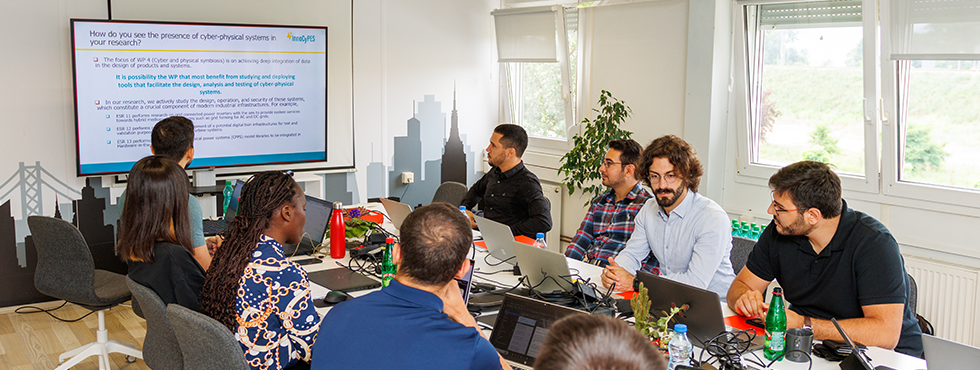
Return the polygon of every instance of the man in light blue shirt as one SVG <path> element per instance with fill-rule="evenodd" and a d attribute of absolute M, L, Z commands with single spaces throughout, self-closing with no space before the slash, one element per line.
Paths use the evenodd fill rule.
<path fill-rule="evenodd" d="M 715 202 L 697 193 L 698 186 L 703 169 L 690 144 L 672 134 L 655 139 L 644 151 L 637 173 L 653 191 L 655 198 L 647 201 L 636 216 L 634 232 L 624 248 L 616 258 L 609 258 L 609 263 L 602 273 L 603 286 L 609 287 L 615 284 L 615 291 L 632 290 L 635 275 L 647 258 L 648 269 L 668 279 L 715 292 L 724 299 L 735 276 L 729 257 L 732 246 L 731 231 L 727 213 Z"/>

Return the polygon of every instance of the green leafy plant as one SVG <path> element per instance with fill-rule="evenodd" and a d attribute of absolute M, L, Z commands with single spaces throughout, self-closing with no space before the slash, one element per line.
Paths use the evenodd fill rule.
<path fill-rule="evenodd" d="M 601 164 L 609 141 L 621 139 L 631 139 L 632 133 L 619 127 L 631 114 L 631 110 L 624 102 L 613 97 L 609 91 L 602 90 L 598 103 L 599 107 L 592 110 L 598 113 L 592 121 L 585 117 L 582 122 L 585 126 L 584 131 L 573 136 L 573 148 L 560 159 L 562 163 L 558 172 L 565 175 L 564 183 L 568 188 L 569 194 L 573 194 L 578 188 L 583 194 L 592 195 L 586 202 L 586 206 L 594 199 L 604 193 L 605 189 L 597 180 L 601 179 L 598 169 Z"/>
<path fill-rule="evenodd" d="M 635 328 L 657 345 L 662 348 L 666 348 L 668 342 L 672 334 L 669 324 L 674 320 L 675 315 L 683 318 L 683 311 L 689 310 L 689 305 L 685 304 L 679 307 L 672 303 L 670 312 L 661 311 L 662 316 L 657 318 L 650 314 L 650 309 L 652 304 L 649 299 L 648 292 L 643 283 L 639 283 L 639 287 L 631 301 L 635 322 Z"/>

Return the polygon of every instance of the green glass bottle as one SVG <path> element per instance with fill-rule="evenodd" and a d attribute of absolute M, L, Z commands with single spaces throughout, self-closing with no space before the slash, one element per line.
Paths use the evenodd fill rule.
<path fill-rule="evenodd" d="M 386 243 L 384 250 L 382 261 L 382 286 L 387 288 L 397 271 L 397 266 L 393 263 L 392 252 L 394 245 L 394 238 L 386 238 Z"/>
<path fill-rule="evenodd" d="M 787 322 L 783 299 L 782 289 L 775 286 L 765 321 L 765 332 L 764 355 L 766 359 L 772 360 L 782 355 L 785 350 L 785 334 L 787 326 Z"/>

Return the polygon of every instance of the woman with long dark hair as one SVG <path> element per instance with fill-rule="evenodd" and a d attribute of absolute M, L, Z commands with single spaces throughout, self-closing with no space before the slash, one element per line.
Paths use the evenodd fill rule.
<path fill-rule="evenodd" d="M 199 295 L 205 280 L 205 271 L 193 257 L 188 211 L 188 179 L 184 170 L 177 162 L 162 156 L 150 156 L 142 159 L 135 164 L 129 173 L 127 187 L 128 200 L 124 204 L 120 220 L 119 242 L 116 247 L 117 254 L 128 264 L 129 270 L 128 276 L 133 280 L 153 290 L 165 304 L 175 303 L 197 311 L 200 307 Z"/>
<path fill-rule="evenodd" d="M 304 270 L 283 256 L 282 245 L 299 243 L 303 234 L 306 200 L 302 190 L 289 174 L 277 171 L 257 173 L 246 182 L 242 190 L 238 212 L 228 228 L 228 236 L 213 258 L 202 294 L 202 312 L 218 320 L 231 330 L 241 345 L 247 361 L 253 369 L 281 369 L 295 365 L 306 366 L 310 358 L 310 350 L 316 338 L 320 320 L 311 300 L 308 278 Z"/>

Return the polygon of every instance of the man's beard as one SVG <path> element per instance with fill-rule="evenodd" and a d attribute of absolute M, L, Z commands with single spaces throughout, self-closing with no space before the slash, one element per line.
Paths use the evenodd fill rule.
<path fill-rule="evenodd" d="M 682 190 L 685 186 L 682 186 L 676 189 L 664 188 L 660 188 L 655 190 L 655 195 L 657 202 L 660 206 L 665 208 L 673 206 L 678 200 L 682 194 Z M 665 195 L 667 194 L 672 194 L 672 196 L 667 196 L 666 198 L 662 198 L 661 195 Z"/>
<path fill-rule="evenodd" d="M 803 217 L 798 217 L 792 224 L 788 225 L 784 225 L 778 220 L 776 220 L 777 227 L 777 231 L 781 234 L 785 235 L 800 236 L 805 236 L 809 234 L 816 226 L 806 224 Z"/>

